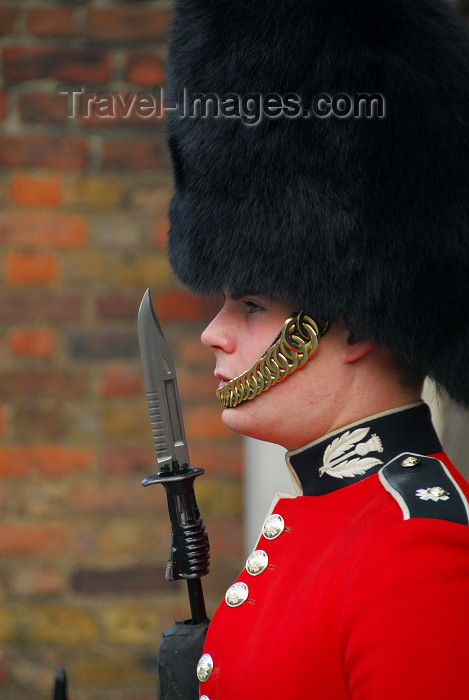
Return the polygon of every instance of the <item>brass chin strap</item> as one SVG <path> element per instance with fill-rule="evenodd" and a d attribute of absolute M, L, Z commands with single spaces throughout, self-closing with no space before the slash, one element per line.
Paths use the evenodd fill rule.
<path fill-rule="evenodd" d="M 216 394 L 223 407 L 234 407 L 247 400 L 251 400 L 303 366 L 317 352 L 319 341 L 325 334 L 329 326 L 328 321 L 320 331 L 316 322 L 304 312 L 300 311 L 293 314 L 287 319 L 279 336 L 260 359 L 248 370 L 231 380 L 225 385 L 217 390 Z"/>

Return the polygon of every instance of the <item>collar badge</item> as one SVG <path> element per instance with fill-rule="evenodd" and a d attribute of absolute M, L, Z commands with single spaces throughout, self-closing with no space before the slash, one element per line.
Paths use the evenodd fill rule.
<path fill-rule="evenodd" d="M 350 478 L 364 474 L 373 467 L 384 462 L 374 457 L 366 457 L 371 452 L 383 452 L 381 439 L 374 433 L 366 442 L 361 442 L 369 433 L 370 427 L 357 429 L 352 432 L 348 431 L 334 440 L 325 450 L 323 460 L 323 465 L 319 470 L 320 476 L 327 474 L 336 478 Z"/>

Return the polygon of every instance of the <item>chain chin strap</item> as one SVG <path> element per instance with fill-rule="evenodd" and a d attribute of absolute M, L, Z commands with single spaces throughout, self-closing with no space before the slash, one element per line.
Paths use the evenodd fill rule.
<path fill-rule="evenodd" d="M 305 364 L 317 352 L 319 341 L 325 334 L 329 326 L 328 321 L 320 331 L 316 322 L 309 316 L 304 311 L 293 314 L 287 319 L 277 340 L 271 345 L 263 356 L 248 370 L 231 380 L 225 385 L 217 390 L 216 394 L 223 407 L 234 407 L 247 400 L 252 400 L 260 393 L 267 390 Z"/>

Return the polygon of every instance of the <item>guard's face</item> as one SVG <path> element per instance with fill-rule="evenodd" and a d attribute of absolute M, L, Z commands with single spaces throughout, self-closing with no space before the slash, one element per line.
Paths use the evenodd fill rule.
<path fill-rule="evenodd" d="M 327 349 L 327 335 L 320 343 L 321 347 L 316 357 L 284 380 L 256 397 L 233 408 L 224 408 L 222 416 L 223 422 L 232 430 L 249 436 L 283 445 L 289 449 L 300 446 L 315 438 L 316 426 L 321 432 L 323 421 L 318 421 L 312 431 L 311 422 L 317 412 L 318 394 L 324 399 L 330 390 L 323 387 L 330 372 Z M 221 310 L 202 334 L 202 343 L 214 353 L 216 358 L 215 375 L 222 385 L 250 368 L 263 354 L 276 338 L 287 319 L 295 309 L 286 303 L 270 301 L 256 296 L 246 296 L 239 299 L 227 297 Z"/>

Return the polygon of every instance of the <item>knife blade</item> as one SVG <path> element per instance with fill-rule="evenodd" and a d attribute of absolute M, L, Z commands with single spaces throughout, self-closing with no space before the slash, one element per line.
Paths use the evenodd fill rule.
<path fill-rule="evenodd" d="M 194 479 L 205 472 L 200 468 L 191 468 L 185 434 L 174 363 L 163 333 L 154 311 L 149 290 L 146 290 L 141 303 L 138 316 L 138 333 L 143 371 L 154 443 L 159 469 L 158 473 L 143 479 L 142 486 L 160 483 L 165 487 L 172 530 L 169 558 L 166 574 L 168 580 L 187 579 L 193 621 L 199 622 L 207 618 L 200 578 L 208 573 L 210 556 L 208 537 L 197 504 L 194 491 Z"/>

